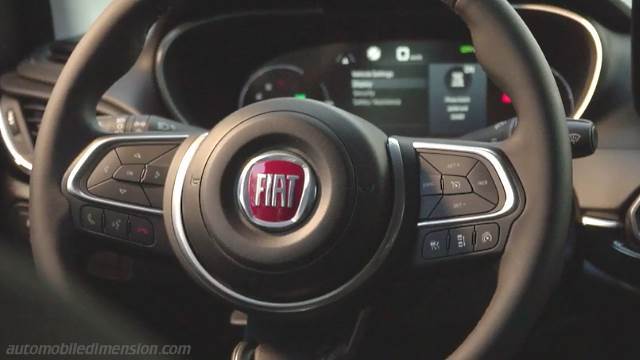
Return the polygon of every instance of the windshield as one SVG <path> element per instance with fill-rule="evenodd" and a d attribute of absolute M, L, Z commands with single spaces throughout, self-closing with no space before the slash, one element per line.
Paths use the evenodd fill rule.
<path fill-rule="evenodd" d="M 90 25 L 111 0 L 50 0 L 55 36 L 56 39 L 64 39 L 81 35 L 86 32 Z"/>

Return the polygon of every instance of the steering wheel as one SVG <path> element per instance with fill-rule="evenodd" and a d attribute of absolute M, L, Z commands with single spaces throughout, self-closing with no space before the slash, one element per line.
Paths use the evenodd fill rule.
<path fill-rule="evenodd" d="M 550 68 L 533 36 L 507 0 L 445 0 L 469 27 L 478 60 L 493 81 L 511 96 L 520 122 L 510 139 L 497 143 L 388 136 L 365 119 L 313 100 L 277 99 L 260 102 L 241 109 L 219 122 L 213 129 L 103 136 L 93 125 L 98 98 L 135 62 L 151 25 L 170 8 L 186 6 L 177 1 L 121 0 L 111 4 L 77 45 L 54 88 L 39 133 L 31 182 L 31 235 L 35 260 L 42 275 L 64 293 L 77 273 L 74 251 L 79 231 L 138 246 L 143 251 L 173 254 L 196 282 L 259 322 L 257 340 L 276 345 L 254 350 L 255 358 L 268 358 L 269 351 L 286 351 L 286 328 L 295 329 L 296 321 L 313 321 L 363 306 L 370 295 L 398 271 L 426 273 L 455 262 L 499 263 L 496 290 L 480 321 L 453 354 L 454 358 L 504 357 L 514 353 L 531 327 L 559 277 L 572 206 L 571 155 L 562 104 Z M 140 122 L 154 118 L 136 117 Z"/>

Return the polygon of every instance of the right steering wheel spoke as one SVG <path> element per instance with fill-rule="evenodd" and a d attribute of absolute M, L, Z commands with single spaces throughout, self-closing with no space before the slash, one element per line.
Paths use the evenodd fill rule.
<path fill-rule="evenodd" d="M 501 152 L 489 144 L 454 141 L 435 141 L 420 139 L 405 139 L 403 142 L 412 148 L 418 170 L 418 180 L 417 193 L 419 197 L 416 245 L 414 249 L 414 264 L 419 266 L 442 262 L 501 253 L 506 242 L 511 224 L 517 215 L 521 197 L 518 188 L 518 181 Z"/>
<path fill-rule="evenodd" d="M 101 237 L 115 240 L 136 246 L 156 249 L 160 251 L 169 251 L 164 228 L 162 207 L 165 181 L 178 147 L 190 135 L 186 133 L 146 134 L 119 135 L 100 138 L 91 143 L 73 163 L 68 170 L 63 181 L 63 191 L 70 201 L 74 225 L 81 230 Z"/>

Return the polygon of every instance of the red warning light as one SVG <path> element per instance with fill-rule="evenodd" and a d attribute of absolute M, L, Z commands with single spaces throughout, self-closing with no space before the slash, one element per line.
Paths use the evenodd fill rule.
<path fill-rule="evenodd" d="M 507 93 L 502 93 L 501 98 L 501 102 L 504 104 L 512 104 L 512 100 L 509 95 L 505 94 Z"/>

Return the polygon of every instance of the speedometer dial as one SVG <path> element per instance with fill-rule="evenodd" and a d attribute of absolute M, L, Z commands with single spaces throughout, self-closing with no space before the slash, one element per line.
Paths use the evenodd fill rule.
<path fill-rule="evenodd" d="M 308 98 L 323 101 L 329 101 L 329 95 L 324 84 L 307 79 L 303 70 L 298 67 L 291 65 L 282 64 L 280 65 L 267 66 L 260 69 L 251 76 L 243 88 L 239 100 L 239 106 L 241 107 L 264 100 L 282 97 L 290 97 L 303 99 Z"/>

